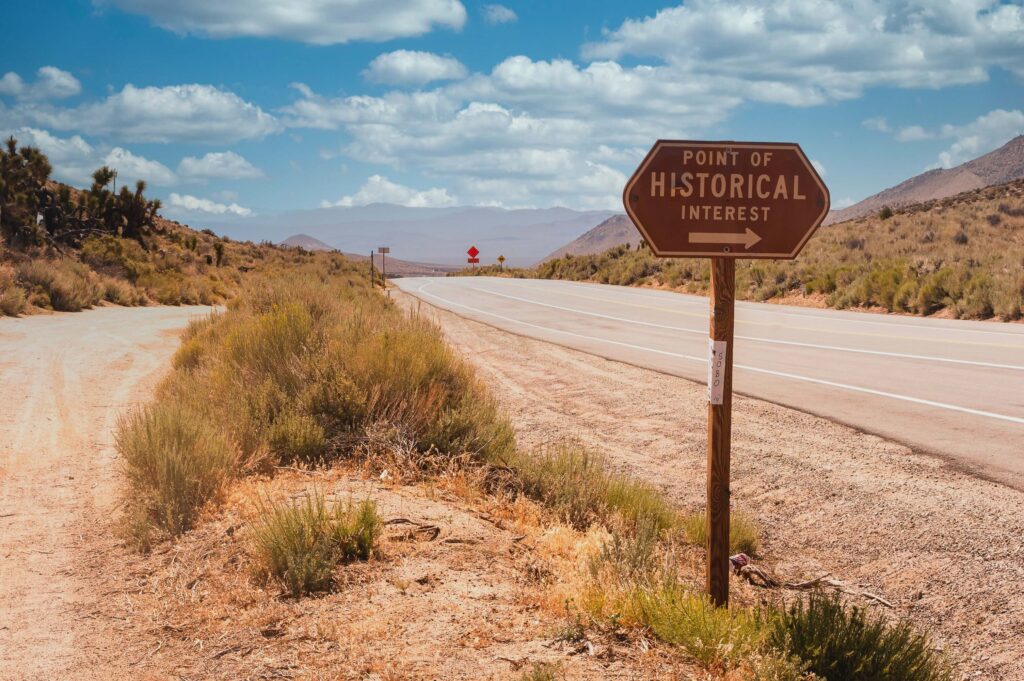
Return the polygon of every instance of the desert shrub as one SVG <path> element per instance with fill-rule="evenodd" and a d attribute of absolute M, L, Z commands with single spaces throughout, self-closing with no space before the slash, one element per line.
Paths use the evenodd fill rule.
<path fill-rule="evenodd" d="M 391 421 L 407 432 L 419 450 L 457 453 L 470 452 L 485 460 L 501 460 L 514 450 L 514 434 L 507 418 L 501 414 L 496 402 L 476 377 L 472 369 L 447 346 L 438 328 L 423 317 L 406 316 L 393 310 L 385 310 L 383 318 L 373 321 L 366 310 L 358 310 L 340 330 L 350 350 L 342 365 L 354 385 L 367 394 L 366 421 Z"/>
<path fill-rule="evenodd" d="M 103 299 L 114 304 L 125 306 L 135 306 L 145 304 L 146 300 L 145 296 L 126 281 L 107 276 L 101 277 L 101 284 L 103 288 Z"/>
<path fill-rule="evenodd" d="M 814 593 L 804 600 L 798 601 L 774 618 L 768 628 L 768 640 L 776 648 L 788 651 L 806 662 L 810 671 L 830 681 L 858 681 L 866 678 L 881 681 L 945 681 L 953 679 L 951 672 L 942 658 L 933 651 L 926 636 L 915 632 L 909 622 L 888 623 L 880 616 L 871 617 L 862 607 L 845 607 L 838 595 Z"/>
<path fill-rule="evenodd" d="M 629 606 L 644 626 L 660 639 L 673 646 L 678 646 L 709 670 L 726 670 L 737 667 L 750 657 L 761 647 L 764 635 L 759 613 L 741 608 L 716 608 L 706 597 L 673 579 L 652 586 L 636 588 L 628 597 Z"/>
<path fill-rule="evenodd" d="M 953 238 L 953 242 L 958 245 L 966 245 L 969 240 L 967 233 L 962 229 L 954 234 Z"/>
<path fill-rule="evenodd" d="M 254 561 L 261 571 L 279 581 L 293 597 L 327 589 L 332 584 L 332 572 L 338 564 L 369 558 L 382 527 L 375 502 L 368 500 L 359 503 L 335 504 L 330 508 L 322 494 L 315 492 L 296 502 L 283 504 L 265 503 L 253 525 L 251 551 Z"/>
<path fill-rule="evenodd" d="M 111 235 L 89 237 L 83 241 L 81 252 L 81 260 L 101 272 L 125 278 L 134 283 L 143 275 L 153 271 L 153 266 L 150 262 L 148 254 L 137 240 L 121 238 Z"/>
<path fill-rule="evenodd" d="M 286 412 L 278 417 L 271 425 L 268 431 L 268 438 L 271 451 L 279 461 L 286 462 L 296 461 L 311 462 L 322 460 L 326 443 L 326 435 L 323 427 L 313 417 L 290 412 Z"/>
<path fill-rule="evenodd" d="M 746 514 L 739 512 L 733 512 L 730 516 L 730 553 L 738 553 L 742 552 L 752 556 L 756 556 L 760 546 L 759 531 L 753 520 Z M 705 510 L 686 515 L 683 519 L 683 527 L 686 538 L 692 544 L 703 547 L 707 545 L 707 523 Z"/>
<path fill-rule="evenodd" d="M 24 291 L 17 285 L 15 271 L 11 266 L 0 263 L 0 315 L 16 316 L 24 312 L 27 306 L 27 297 Z"/>
<path fill-rule="evenodd" d="M 53 310 L 76 312 L 88 308 L 102 300 L 104 291 L 98 276 L 87 267 L 78 262 L 67 259 L 33 260 L 22 263 L 18 268 L 18 278 L 30 287 L 34 287 L 41 295 L 40 300 L 45 300 Z"/>
<path fill-rule="evenodd" d="M 894 213 L 891 207 L 887 206 L 883 206 L 880 210 L 878 216 L 880 220 L 887 220 L 891 218 Z"/>
<path fill-rule="evenodd" d="M 173 537 L 191 528 L 201 508 L 220 494 L 226 482 L 235 474 L 237 462 L 235 450 L 220 426 L 207 420 L 192 408 L 176 401 L 165 400 L 128 413 L 120 419 L 115 436 L 116 446 L 122 458 L 124 474 L 129 484 L 126 500 L 131 510 L 132 531 L 141 545 L 148 544 L 147 531 L 153 528 Z"/>
<path fill-rule="evenodd" d="M 556 443 L 535 453 L 519 453 L 510 460 L 510 465 L 518 476 L 526 494 L 558 512 L 566 522 L 578 528 L 584 528 L 597 520 L 603 521 L 617 516 L 631 526 L 646 522 L 653 523 L 658 531 L 674 527 L 678 521 L 677 515 L 662 495 L 646 483 L 614 473 L 603 455 L 570 441 Z"/>

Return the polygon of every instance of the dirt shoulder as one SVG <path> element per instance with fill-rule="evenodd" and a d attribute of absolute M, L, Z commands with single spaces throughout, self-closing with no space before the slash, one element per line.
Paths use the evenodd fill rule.
<path fill-rule="evenodd" d="M 936 458 L 916 453 L 904 446 L 813 416 L 754 399 L 738 397 L 734 401 L 732 472 L 733 505 L 755 517 L 763 530 L 767 563 L 783 579 L 796 580 L 830 573 L 855 587 L 878 594 L 895 605 L 895 613 L 913 619 L 920 628 L 928 630 L 964 671 L 986 679 L 1024 679 L 1024 531 L 1024 493 L 959 472 Z M 703 385 L 504 332 L 436 309 L 396 292 L 402 303 L 416 306 L 439 321 L 451 343 L 475 364 L 513 418 L 521 445 L 532 445 L 571 435 L 608 453 L 623 470 L 661 486 L 683 507 L 696 509 L 704 502 L 706 390 Z"/>
<path fill-rule="evenodd" d="M 109 307 L 78 314 L 59 314 L 20 319 L 0 319 L 0 550 L 0 678 L 109 678 L 126 655 L 118 640 L 110 635 L 111 621 L 96 616 L 103 597 L 104 561 L 116 548 L 111 517 L 116 505 L 116 467 L 112 436 L 117 416 L 128 406 L 146 397 L 165 370 L 178 343 L 178 332 L 192 315 L 203 314 L 208 308 L 129 308 Z"/>

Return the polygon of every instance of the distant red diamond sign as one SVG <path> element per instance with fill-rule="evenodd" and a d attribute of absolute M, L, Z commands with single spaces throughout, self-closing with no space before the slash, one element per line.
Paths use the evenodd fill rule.
<path fill-rule="evenodd" d="M 479 255 L 479 251 L 475 246 L 471 246 L 467 251 L 467 253 L 471 258 L 475 258 Z"/>

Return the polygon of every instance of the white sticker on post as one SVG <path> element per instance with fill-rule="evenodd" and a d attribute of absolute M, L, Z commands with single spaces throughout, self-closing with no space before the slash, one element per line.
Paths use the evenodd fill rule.
<path fill-rule="evenodd" d="M 708 379 L 708 399 L 711 405 L 722 405 L 724 397 L 724 387 L 727 345 L 727 341 L 717 341 L 709 338 Z"/>

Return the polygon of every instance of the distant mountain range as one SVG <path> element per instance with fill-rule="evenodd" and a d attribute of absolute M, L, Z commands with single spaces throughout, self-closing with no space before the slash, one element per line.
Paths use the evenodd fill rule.
<path fill-rule="evenodd" d="M 844 209 L 831 212 L 824 222 L 828 224 L 859 218 L 877 212 L 886 205 L 892 208 L 943 198 L 967 191 L 1005 183 L 1024 177 L 1024 135 L 1020 135 L 994 151 L 950 169 L 936 169 L 920 174 Z"/>
<path fill-rule="evenodd" d="M 386 273 L 388 277 L 426 276 L 442 275 L 459 268 L 455 266 L 447 266 L 402 260 L 388 255 L 386 265 Z M 294 247 L 300 247 L 310 251 L 331 251 L 338 250 L 320 240 L 305 234 L 296 234 L 282 241 L 282 245 Z M 366 262 L 368 268 L 369 254 L 343 253 L 349 258 L 358 262 Z M 381 255 L 375 255 L 375 264 L 378 269 L 381 265 Z"/>
<path fill-rule="evenodd" d="M 509 209 L 489 207 L 414 208 L 389 204 L 373 204 L 359 207 L 334 207 L 225 221 L 210 226 L 217 231 L 239 239 L 279 241 L 295 233 L 344 252 L 368 254 L 379 246 L 389 246 L 396 257 L 410 262 L 433 263 L 449 266 L 465 266 L 467 248 L 475 245 L 479 250 L 481 263 L 493 263 L 499 255 L 504 255 L 509 266 L 532 265 L 556 248 L 614 214 L 614 211 L 577 211 L 560 207 L 545 209 Z"/>

